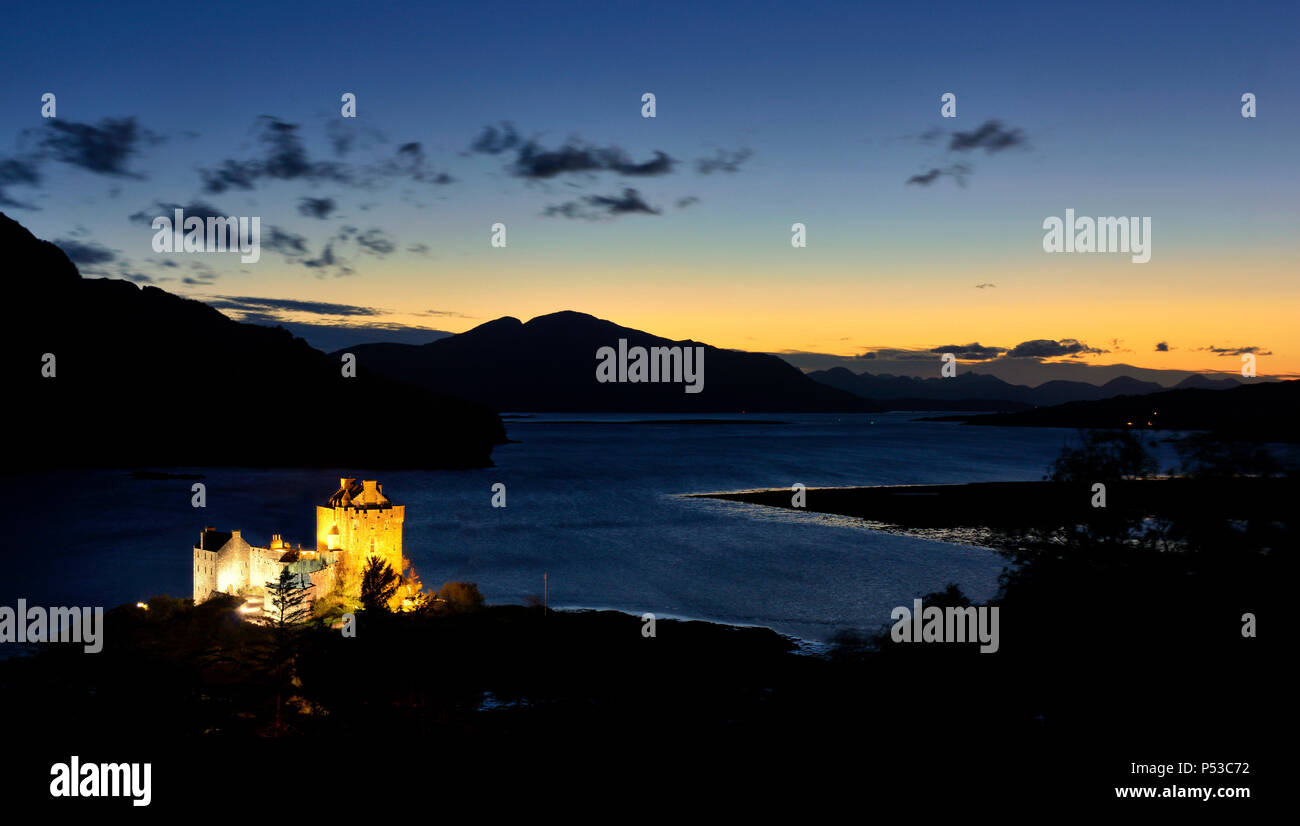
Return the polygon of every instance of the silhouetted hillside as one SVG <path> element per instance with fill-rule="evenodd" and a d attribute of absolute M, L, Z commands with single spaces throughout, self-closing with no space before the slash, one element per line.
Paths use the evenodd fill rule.
<path fill-rule="evenodd" d="M 1162 385 L 1125 376 L 1115 378 L 1100 386 L 1085 382 L 1062 380 L 1049 381 L 1035 387 L 1012 384 L 994 376 L 967 371 L 950 378 L 935 377 L 925 378 L 867 373 L 855 374 L 842 366 L 829 369 L 809 372 L 809 378 L 877 402 L 887 409 L 968 410 L 1014 411 L 1032 407 L 1050 406 L 1075 401 L 1093 401 L 1125 395 L 1144 395 L 1166 390 Z M 1215 379 L 1197 375 L 1185 379 L 1174 388 L 1228 389 L 1241 383 L 1230 377 Z"/>
<path fill-rule="evenodd" d="M 499 417 L 480 406 L 375 376 L 343 377 L 339 363 L 281 329 L 236 323 L 205 304 L 122 280 L 83 279 L 64 253 L 0 213 L 0 248 L 8 274 L 10 356 L 5 362 L 12 467 L 186 465 L 401 466 L 456 467 L 489 465 L 492 446 L 505 440 Z M 42 376 L 45 354 L 54 354 L 55 377 Z"/>
<path fill-rule="evenodd" d="M 1010 413 L 961 417 L 967 424 L 1122 429 L 1130 427 L 1172 430 L 1209 430 L 1237 442 L 1300 442 L 1296 422 L 1300 416 L 1300 381 L 1291 380 L 1242 385 L 1228 391 L 1196 388 L 1170 390 L 1141 396 L 1128 396 L 1089 402 L 1073 402 L 1053 407 Z"/>
<path fill-rule="evenodd" d="M 425 387 L 438 387 L 503 411 L 677 412 L 749 412 L 872 411 L 881 409 L 873 403 L 809 379 L 801 371 L 775 356 L 719 349 L 692 341 L 676 342 L 577 312 L 567 311 L 540 316 L 525 323 L 511 317 L 497 319 L 455 336 L 423 345 L 373 344 L 349 348 L 363 371 L 373 371 Z M 627 347 L 704 346 L 703 391 L 687 394 L 684 383 L 597 382 L 597 352 L 601 347 L 618 347 L 619 339 L 627 339 Z"/>

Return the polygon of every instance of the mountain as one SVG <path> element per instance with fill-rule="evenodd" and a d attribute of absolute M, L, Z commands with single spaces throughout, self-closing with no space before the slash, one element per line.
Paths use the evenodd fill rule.
<path fill-rule="evenodd" d="M 421 345 L 378 343 L 349 348 L 360 369 L 428 388 L 437 387 L 502 411 L 667 412 L 847 412 L 880 410 L 879 405 L 812 380 L 777 356 L 721 349 L 691 341 L 673 341 L 577 312 L 565 311 L 537 317 L 525 323 L 510 316 L 491 321 L 460 334 Z M 688 394 L 685 382 L 601 382 L 597 380 L 598 351 L 604 347 L 617 349 L 622 338 L 630 352 L 633 347 L 704 348 L 702 391 Z"/>
<path fill-rule="evenodd" d="M 377 376 L 343 377 L 340 363 L 281 329 L 236 323 L 205 304 L 118 279 L 84 279 L 60 248 L 35 236 L 0 212 L 0 252 L 8 263 L 8 357 L 4 365 L 10 418 L 8 467 L 215 465 L 330 467 L 466 467 L 491 465 L 491 448 L 506 439 L 500 417 L 479 405 Z M 53 367 L 54 377 L 42 376 L 47 364 Z"/>
<path fill-rule="evenodd" d="M 1171 389 L 1189 389 L 1193 388 L 1206 389 L 1229 389 L 1242 385 L 1241 381 L 1231 377 L 1216 379 L 1201 375 L 1192 375 L 1177 384 Z"/>
<path fill-rule="evenodd" d="M 1294 424 L 1300 417 L 1300 380 L 1260 382 L 1239 385 L 1230 389 L 1183 388 L 1136 396 L 1126 396 L 1096 401 L 1076 402 L 1019 412 L 960 417 L 967 424 L 1122 429 L 1130 427 L 1170 430 L 1199 430 L 1212 431 L 1231 441 L 1298 443 L 1300 438 Z"/>
<path fill-rule="evenodd" d="M 964 372 L 950 378 L 935 377 L 927 378 L 864 373 L 855 374 L 842 366 L 813 372 L 807 375 L 817 381 L 876 402 L 888 409 L 973 410 L 1018 410 L 1040 406 L 1049 406 L 1074 401 L 1092 401 L 1126 395 L 1143 395 L 1165 390 L 1161 384 L 1126 377 L 1117 377 L 1100 386 L 1085 382 L 1061 380 L 1049 381 L 1035 387 L 1012 384 L 994 376 L 972 372 Z M 1236 385 L 1231 379 L 1215 380 L 1197 376 L 1184 380 L 1183 385 L 1218 389 Z"/>

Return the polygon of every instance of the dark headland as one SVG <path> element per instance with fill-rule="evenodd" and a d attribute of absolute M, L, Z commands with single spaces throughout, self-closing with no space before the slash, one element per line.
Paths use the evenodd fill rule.
<path fill-rule="evenodd" d="M 11 444 L 6 469 L 67 467 L 334 466 L 457 468 L 490 466 L 492 448 L 506 439 L 503 423 L 492 410 L 470 401 L 360 370 L 354 377 L 344 376 L 340 359 L 328 356 L 283 329 L 235 322 L 208 305 L 122 279 L 84 278 L 62 250 L 0 213 L 0 249 L 5 252 L 13 308 L 7 331 L 13 355 L 3 361 L 5 386 L 21 404 L 8 405 L 10 432 L 23 435 Z"/>

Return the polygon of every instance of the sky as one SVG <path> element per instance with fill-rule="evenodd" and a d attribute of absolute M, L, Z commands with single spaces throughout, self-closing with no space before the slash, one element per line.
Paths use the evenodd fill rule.
<path fill-rule="evenodd" d="M 1300 131 L 1300 7 L 1293 3 L 934 3 L 604 3 L 569 4 L 260 3 L 167 11 L 136 2 L 4 4 L 0 22 L 9 35 L 0 58 L 0 210 L 64 248 L 87 276 L 122 277 L 209 302 L 234 318 L 287 325 L 323 348 L 368 340 L 424 341 L 501 317 L 578 310 L 659 335 L 745 350 L 784 353 L 799 366 L 935 363 L 939 352 L 958 352 L 970 366 L 1075 377 L 1083 366 L 1126 364 L 1147 371 L 1239 372 L 1242 352 L 1254 353 L 1260 375 L 1300 375 L 1297 135 Z M 173 210 L 261 218 L 262 258 L 243 264 L 236 252 L 154 252 L 152 220 Z M 1151 260 L 1135 264 L 1127 253 L 1046 253 L 1045 219 L 1076 215 L 1150 217 Z M 941 117 L 941 95 L 956 95 L 956 118 Z M 1256 118 L 1242 118 L 1242 94 L 1255 94 Z M 342 94 L 356 95 L 356 118 L 342 116 Z M 43 94 L 55 94 L 55 117 L 42 118 Z M 804 224 L 806 247 L 792 246 L 792 224 Z M 644 93 L 655 94 L 655 118 L 642 117 Z M 505 247 L 491 245 L 495 223 L 506 225 Z"/>

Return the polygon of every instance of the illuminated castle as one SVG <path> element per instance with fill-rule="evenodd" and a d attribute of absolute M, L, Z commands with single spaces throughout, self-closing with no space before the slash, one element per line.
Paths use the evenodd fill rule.
<path fill-rule="evenodd" d="M 359 597 L 361 574 L 370 556 L 378 557 L 399 574 L 403 573 L 402 538 L 404 506 L 392 504 L 376 481 L 341 478 L 339 488 L 324 506 L 317 506 L 317 540 L 315 549 L 291 548 L 276 533 L 267 547 L 251 546 L 236 529 L 228 534 L 207 526 L 193 549 L 193 603 L 205 602 L 214 592 L 252 597 L 262 597 L 266 582 L 278 581 L 285 566 L 299 578 L 300 586 L 312 588 L 307 597 L 313 600 L 337 589 L 346 597 Z"/>
<path fill-rule="evenodd" d="M 382 486 L 372 479 L 359 482 L 352 478 L 341 478 L 339 488 L 329 499 L 325 506 L 317 506 L 317 552 L 322 553 L 335 553 L 339 555 L 341 580 L 345 594 L 355 596 L 360 594 L 360 574 L 370 556 L 378 557 L 399 574 L 403 573 L 402 535 L 405 507 L 394 504 L 383 494 Z"/>

